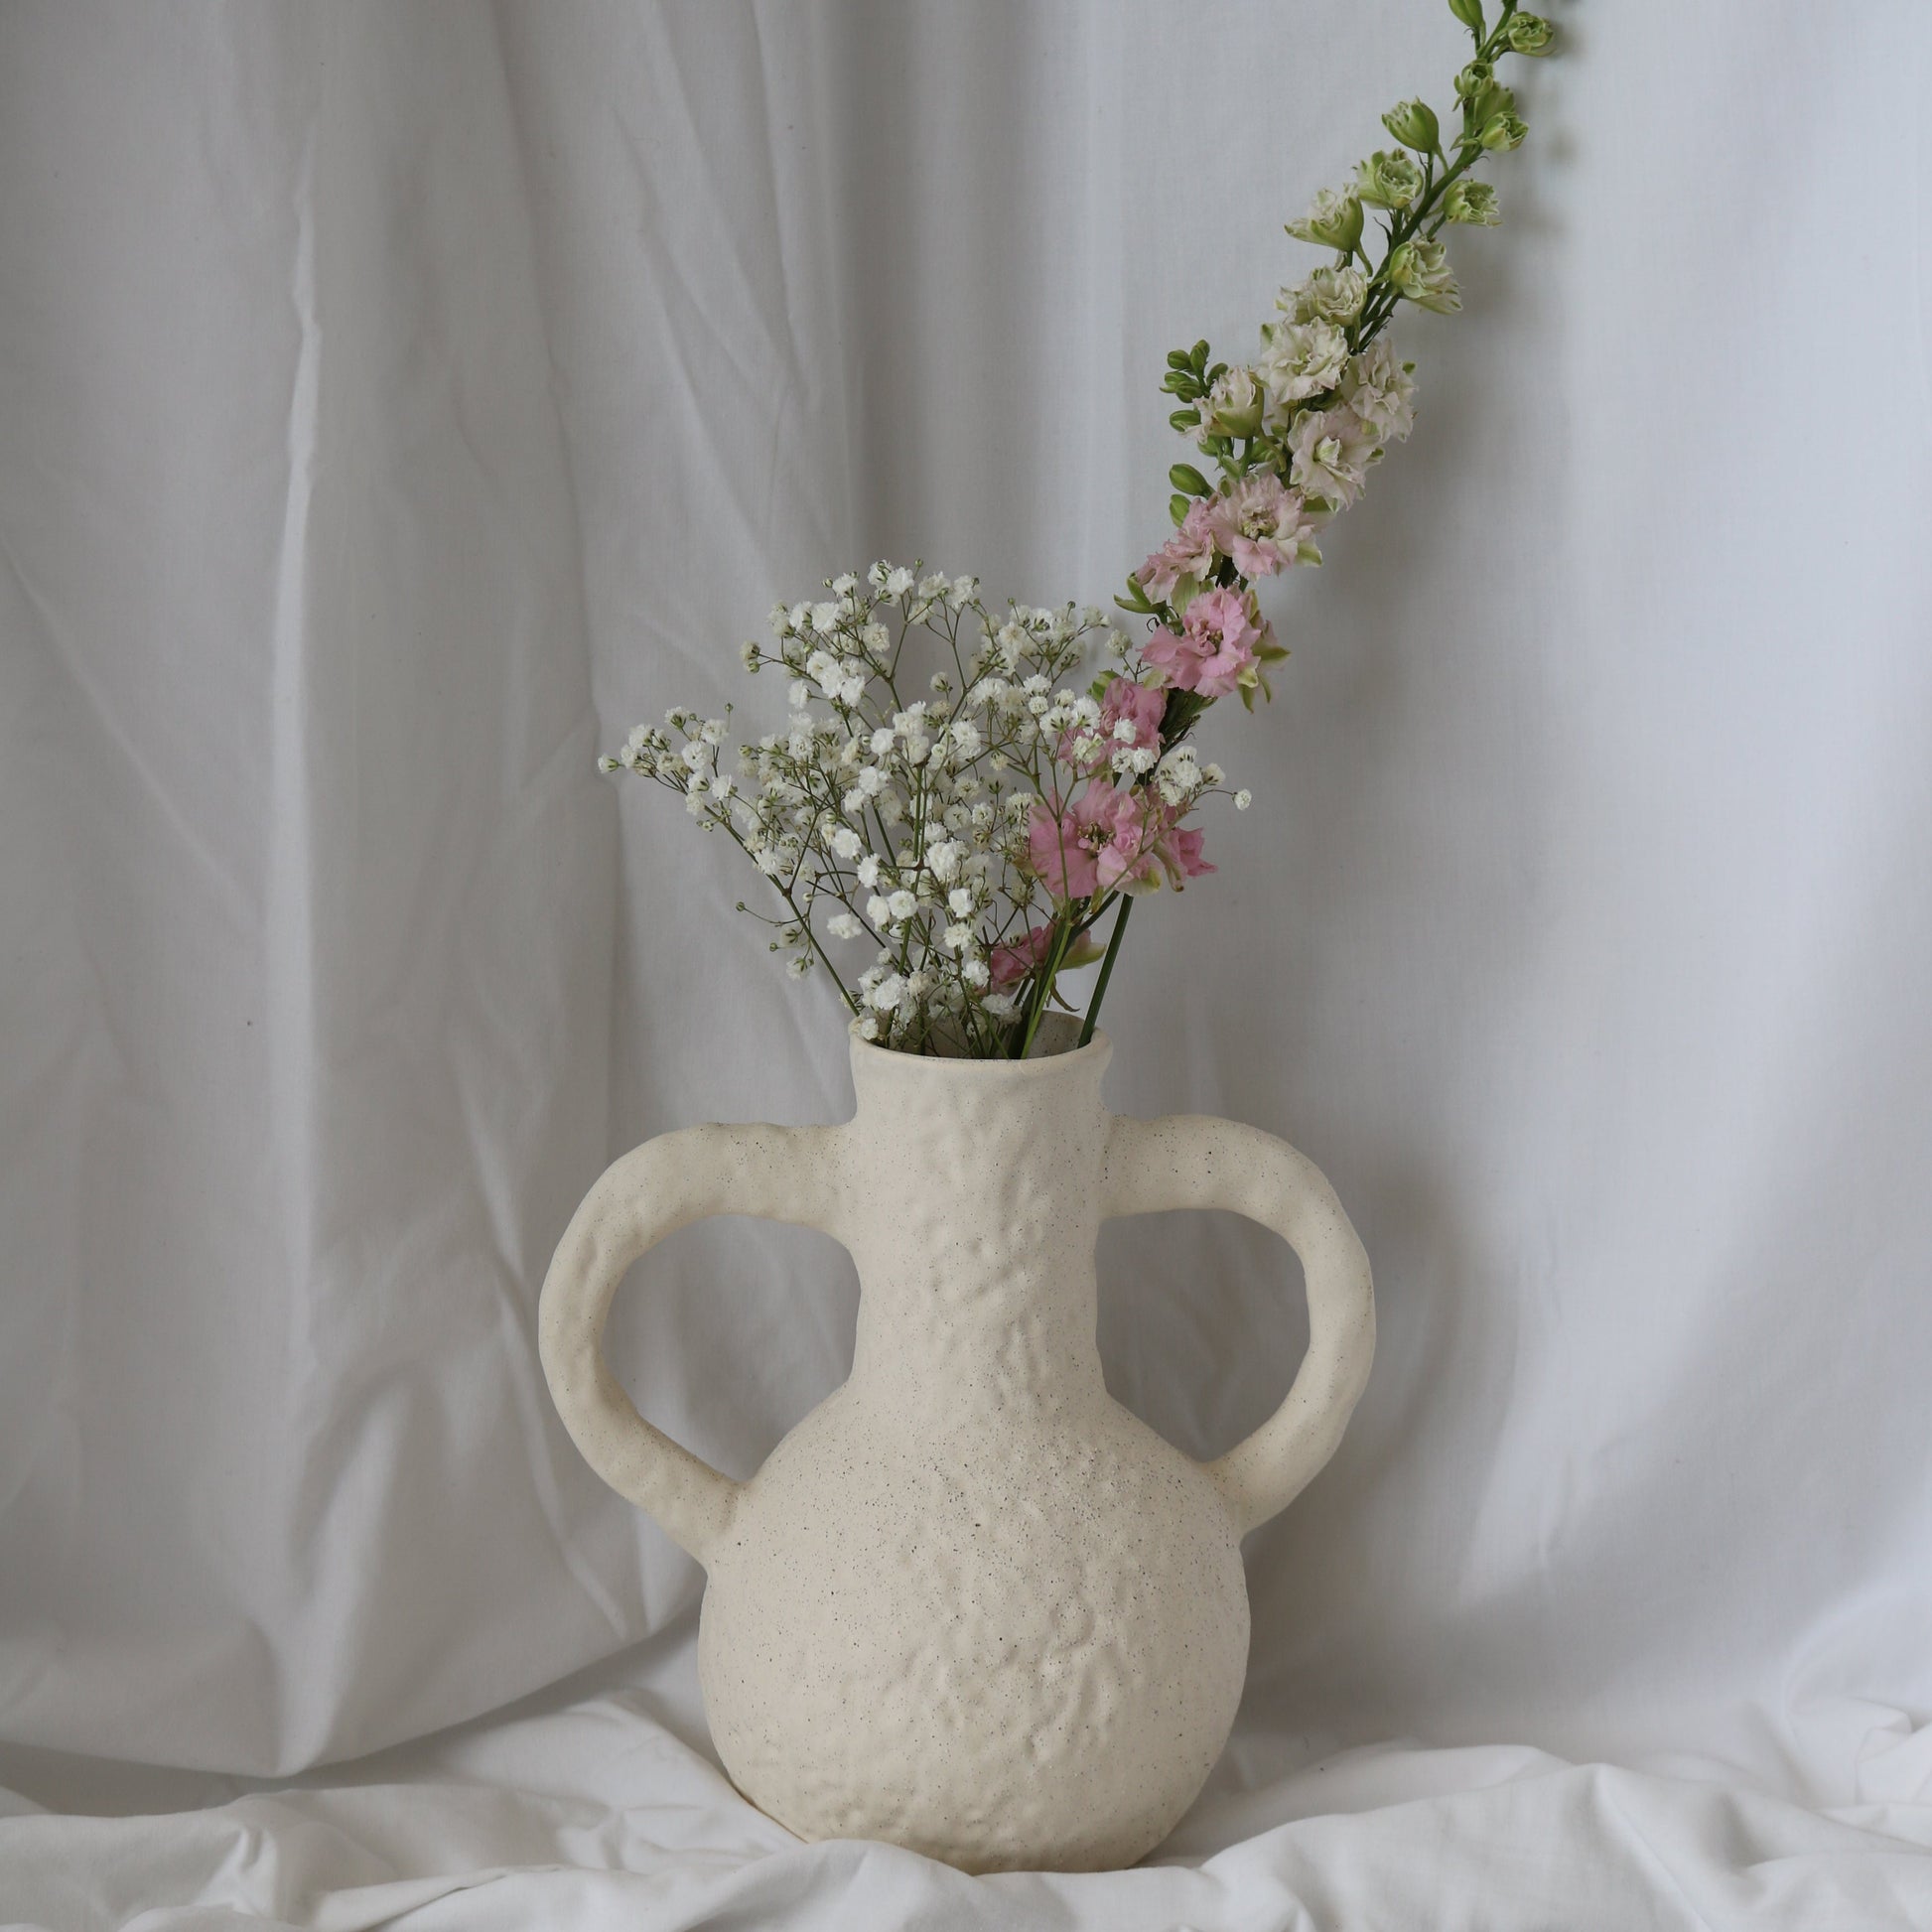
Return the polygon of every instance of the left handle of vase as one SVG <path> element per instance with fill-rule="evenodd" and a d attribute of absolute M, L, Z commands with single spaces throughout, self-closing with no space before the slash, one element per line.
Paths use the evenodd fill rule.
<path fill-rule="evenodd" d="M 607 1483 L 650 1514 L 670 1536 L 702 1564 L 730 1527 L 742 1487 L 643 1420 L 602 1357 L 602 1340 L 617 1288 L 630 1265 L 658 1240 L 699 1219 L 737 1213 L 828 1230 L 833 1159 L 839 1129 L 707 1125 L 661 1136 L 626 1154 L 606 1171 L 576 1211 L 554 1255 L 539 1301 L 539 1352 L 553 1401 L 577 1448 Z"/>

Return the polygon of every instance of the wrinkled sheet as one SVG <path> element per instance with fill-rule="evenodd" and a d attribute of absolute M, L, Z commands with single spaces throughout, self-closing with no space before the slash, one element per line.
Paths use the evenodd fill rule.
<path fill-rule="evenodd" d="M 570 1210 L 607 1161 L 648 1134 L 701 1119 L 834 1120 L 850 1104 L 841 1029 L 823 988 L 779 977 L 733 903 L 754 886 L 656 794 L 600 780 L 593 756 L 675 698 L 760 725 L 783 701 L 731 647 L 835 569 L 916 556 L 1032 602 L 1102 601 L 1165 528 L 1164 351 L 1202 333 L 1234 352 L 1311 257 L 1279 225 L 1376 141 L 1382 104 L 1446 87 L 1459 42 L 1441 0 L 625 5 L 135 6 L 47 0 L 0 10 L 0 1925 L 1419 1927 L 1932 1926 L 1932 434 L 1926 135 L 1932 12 L 1743 0 L 1561 7 L 1570 55 L 1522 74 L 1532 142 L 1494 167 L 1508 225 L 1454 239 L 1466 313 L 1400 323 L 1423 387 L 1416 436 L 1269 609 L 1293 654 L 1266 715 L 1210 720 L 1206 744 L 1258 803 L 1207 828 L 1216 875 L 1141 912 L 1107 1003 L 1117 1110 L 1221 1112 L 1290 1137 L 1334 1180 L 1377 1267 L 1381 1353 L 1341 1453 L 1299 1503 L 1248 1541 L 1255 1641 L 1235 1743 L 1177 1836 L 1134 1873 L 974 1881 L 881 1847 L 800 1847 L 734 1797 L 709 1751 L 690 1663 L 699 1574 L 581 1463 L 550 1410 L 533 1349 L 536 1288 Z M 739 1476 L 846 1372 L 857 1284 L 822 1237 L 729 1221 L 680 1233 L 634 1273 L 609 1352 L 650 1417 Z M 1190 1453 L 1224 1449 L 1280 1400 L 1306 1332 L 1280 1245 L 1221 1216 L 1173 1215 L 1102 1235 L 1102 1349 L 1113 1391 Z"/>

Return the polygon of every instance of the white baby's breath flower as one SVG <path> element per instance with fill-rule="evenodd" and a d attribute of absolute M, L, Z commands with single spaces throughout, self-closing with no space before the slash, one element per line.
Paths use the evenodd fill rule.
<path fill-rule="evenodd" d="M 975 988 L 983 988 L 988 984 L 990 976 L 987 962 L 982 958 L 974 957 L 965 960 L 961 967 L 961 975 L 967 984 Z"/>
<path fill-rule="evenodd" d="M 948 908 L 956 917 L 964 918 L 970 915 L 974 909 L 975 901 L 973 893 L 969 888 L 961 887 L 955 889 L 948 894 L 947 902 Z"/>
<path fill-rule="evenodd" d="M 917 912 L 917 900 L 913 893 L 901 888 L 894 892 L 886 901 L 888 917 L 898 922 L 910 918 Z"/>
<path fill-rule="evenodd" d="M 870 991 L 870 1003 L 877 1011 L 890 1012 L 898 1007 L 906 991 L 906 983 L 903 977 L 895 973 L 875 985 Z"/>
<path fill-rule="evenodd" d="M 869 891 L 875 889 L 879 882 L 881 862 L 876 855 L 869 854 L 857 865 L 856 872 L 860 884 Z"/>
<path fill-rule="evenodd" d="M 810 696 L 809 686 L 802 679 L 792 680 L 788 688 L 788 702 L 794 708 L 800 708 L 806 705 Z"/>
<path fill-rule="evenodd" d="M 829 842 L 832 850 L 840 859 L 848 861 L 858 858 L 863 849 L 863 841 L 858 832 L 848 826 L 841 826 L 832 834 Z"/>
<path fill-rule="evenodd" d="M 860 919 L 850 911 L 842 911 L 833 915 L 827 922 L 827 930 L 833 937 L 843 940 L 851 940 L 859 937 L 863 929 Z"/>
<path fill-rule="evenodd" d="M 961 952 L 972 944 L 975 936 L 971 926 L 961 921 L 947 924 L 942 934 L 943 942 L 948 949 Z"/>
<path fill-rule="evenodd" d="M 1237 811 L 1246 811 L 1252 804 L 1252 792 L 1245 787 L 1236 791 L 1233 797 L 1234 806 Z"/>
<path fill-rule="evenodd" d="M 807 953 L 800 953 L 787 960 L 785 969 L 788 975 L 794 978 L 804 978 L 812 966 L 812 957 Z"/>

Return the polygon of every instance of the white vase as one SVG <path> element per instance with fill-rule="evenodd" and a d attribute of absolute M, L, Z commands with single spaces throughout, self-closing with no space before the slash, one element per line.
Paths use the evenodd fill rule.
<path fill-rule="evenodd" d="M 1375 1324 L 1368 1264 L 1357 1237 L 1320 1173 L 1281 1140 L 1222 1120 L 1112 1118 L 1100 1103 L 1106 1036 L 1074 1051 L 1057 1020 L 1027 1062 L 922 1058 L 852 1040 L 856 1115 L 840 1127 L 703 1126 L 655 1139 L 613 1165 L 582 1204 L 558 1248 L 540 1303 L 541 1355 L 558 1410 L 589 1462 L 706 1567 L 699 1661 L 706 1709 L 721 1761 L 749 1799 L 802 1837 L 886 1839 L 972 1871 L 1131 1864 L 1163 1839 L 1197 1794 L 1229 1734 L 1245 1673 L 1250 1625 L 1239 1538 L 1286 1505 L 1332 1453 L 1369 1370 Z M 824 1229 L 851 1250 L 863 1288 L 849 1380 L 793 1430 L 748 1482 L 729 1480 L 641 1420 L 600 1356 L 614 1288 L 636 1256 L 673 1229 L 714 1214 L 750 1214 Z M 1304 1260 L 1312 1335 L 1307 1358 L 1276 1416 L 1223 1457 L 1196 1464 L 1109 1398 L 1096 1347 L 1095 1238 L 1102 1218 L 1180 1206 L 1233 1208 L 1284 1235 Z"/>

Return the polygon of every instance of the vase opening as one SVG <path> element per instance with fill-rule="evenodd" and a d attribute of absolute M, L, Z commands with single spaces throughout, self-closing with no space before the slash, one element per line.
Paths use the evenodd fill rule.
<path fill-rule="evenodd" d="M 1105 1035 L 1097 1032 L 1084 1048 L 1080 1044 L 1081 1017 L 1075 1014 L 1055 1013 L 1042 1016 L 1025 1060 L 1034 1061 L 1092 1050 L 1105 1044 Z M 940 1060 L 993 1067 L 1016 1064 L 1008 1059 L 970 1055 L 959 1038 L 934 1032 L 924 1051 L 915 1053 L 888 1047 L 860 1038 L 856 1021 L 849 1030 L 856 1045 L 872 1053 L 886 1054 L 896 1059 Z"/>

